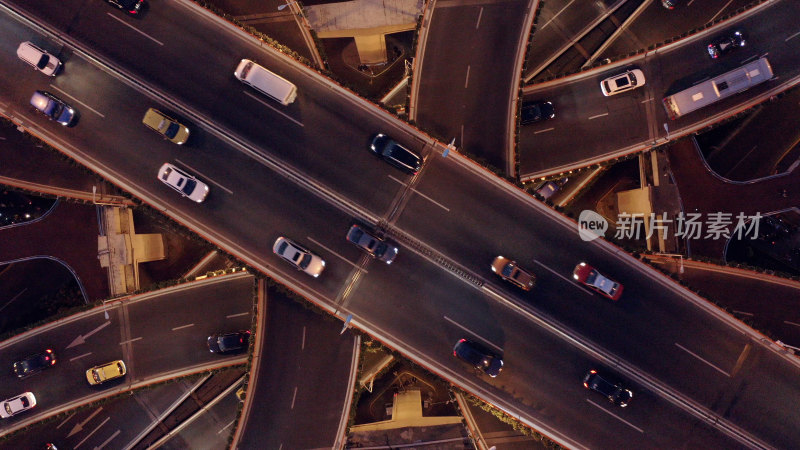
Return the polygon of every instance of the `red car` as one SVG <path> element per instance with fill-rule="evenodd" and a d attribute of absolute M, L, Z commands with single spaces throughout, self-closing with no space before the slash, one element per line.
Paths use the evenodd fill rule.
<path fill-rule="evenodd" d="M 604 296 L 614 301 L 619 299 L 623 290 L 623 286 L 617 282 L 606 277 L 594 268 L 584 262 L 580 262 L 575 268 L 573 272 L 573 278 L 579 282 L 595 290 Z"/>

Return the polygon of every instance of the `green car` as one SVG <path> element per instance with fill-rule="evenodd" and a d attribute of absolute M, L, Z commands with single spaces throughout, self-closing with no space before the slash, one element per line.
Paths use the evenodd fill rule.
<path fill-rule="evenodd" d="M 147 126 L 171 141 L 179 145 L 184 144 L 188 139 L 190 133 L 188 128 L 157 110 L 150 107 L 144 116 L 142 122 Z"/>

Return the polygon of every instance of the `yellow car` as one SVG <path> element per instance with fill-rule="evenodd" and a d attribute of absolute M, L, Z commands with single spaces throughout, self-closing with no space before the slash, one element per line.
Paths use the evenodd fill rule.
<path fill-rule="evenodd" d="M 86 371 L 86 376 L 87 380 L 90 385 L 97 385 L 105 382 L 114 379 L 124 376 L 127 372 L 125 364 L 122 360 L 117 360 L 108 363 L 96 366 Z"/>
<path fill-rule="evenodd" d="M 188 128 L 157 110 L 149 107 L 142 121 L 142 123 L 152 129 L 171 141 L 179 145 L 184 144 L 188 139 L 190 133 Z"/>

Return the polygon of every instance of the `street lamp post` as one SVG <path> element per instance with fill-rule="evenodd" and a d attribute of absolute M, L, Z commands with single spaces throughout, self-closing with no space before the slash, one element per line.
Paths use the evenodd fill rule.
<path fill-rule="evenodd" d="M 663 126 L 666 132 L 666 140 L 669 141 L 669 130 L 668 123 L 664 122 L 666 123 L 663 123 Z"/>

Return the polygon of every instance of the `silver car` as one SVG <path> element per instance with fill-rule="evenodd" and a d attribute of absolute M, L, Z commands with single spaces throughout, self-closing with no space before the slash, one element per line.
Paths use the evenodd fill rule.
<path fill-rule="evenodd" d="M 632 69 L 620 74 L 604 79 L 600 84 L 601 90 L 604 96 L 609 96 L 635 89 L 645 85 L 645 78 L 643 72 L 639 69 Z"/>
<path fill-rule="evenodd" d="M 46 75 L 51 76 L 56 76 L 62 67 L 62 62 L 57 58 L 46 51 L 36 46 L 32 43 L 27 41 L 19 44 L 17 51 L 17 56 L 23 61 L 32 66 L 37 70 Z"/>
<path fill-rule="evenodd" d="M 208 194 L 210 188 L 206 184 L 175 166 L 169 163 L 164 163 L 159 170 L 158 175 L 158 179 L 182 195 L 198 203 L 203 202 Z"/>
<path fill-rule="evenodd" d="M 321 274 L 325 267 L 325 261 L 320 257 L 304 247 L 285 237 L 278 237 L 273 246 L 273 252 L 291 264 L 297 269 L 302 271 L 316 278 Z"/>

